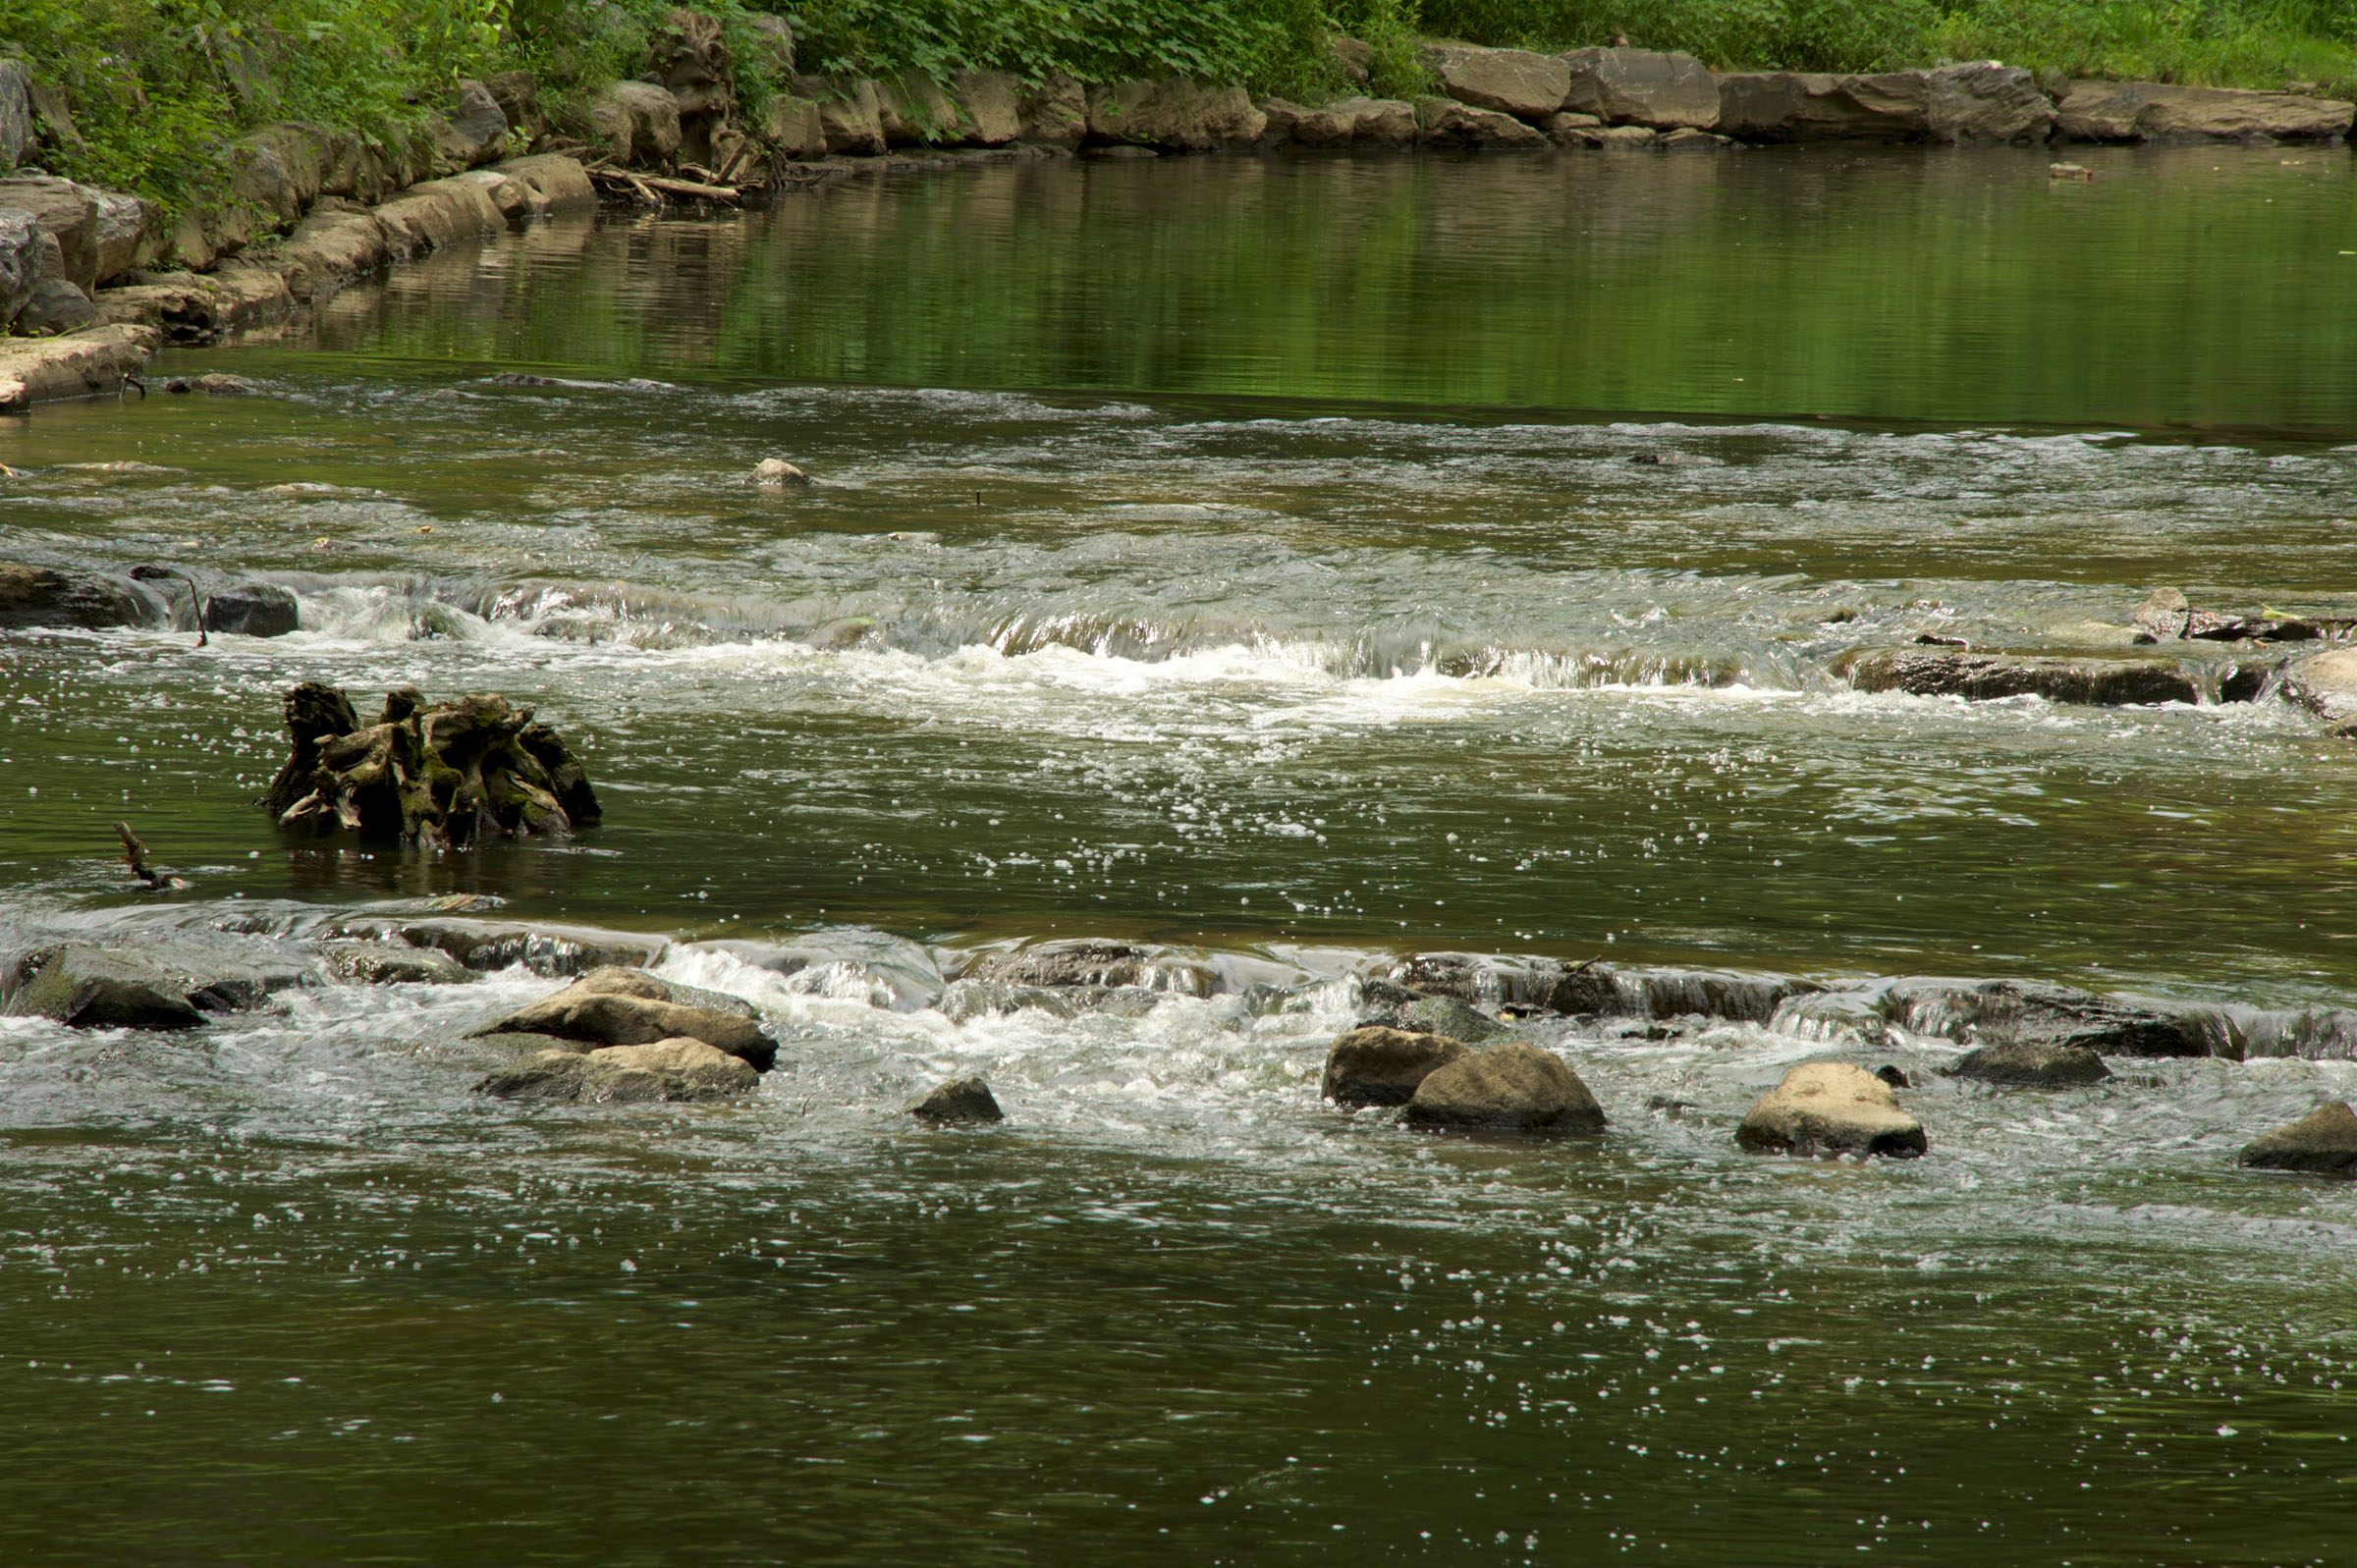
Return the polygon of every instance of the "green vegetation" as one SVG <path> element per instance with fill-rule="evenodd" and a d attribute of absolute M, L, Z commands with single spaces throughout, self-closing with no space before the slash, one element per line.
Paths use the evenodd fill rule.
<path fill-rule="evenodd" d="M 795 31 L 802 71 L 946 75 L 963 67 L 1005 70 L 1034 80 L 1061 71 L 1088 80 L 1179 74 L 1314 99 L 1344 84 L 1323 40 L 1338 29 L 1376 46 L 1376 90 L 1401 94 L 1421 86 L 1420 34 L 1562 49 L 1614 39 L 1691 51 L 1717 67 L 1868 70 L 1989 56 L 2046 71 L 2273 87 L 2304 82 L 2339 91 L 2357 90 L 2357 0 L 747 0 L 696 5 L 720 20 L 739 61 L 756 58 L 750 23 L 761 10 L 782 13 Z M 389 138 L 415 129 L 460 77 L 529 68 L 554 107 L 639 70 L 671 0 L 0 0 L 0 53 L 19 53 L 70 103 L 71 131 L 51 116 L 43 159 L 79 179 L 140 192 L 171 209 L 205 200 L 223 177 L 219 141 L 243 128 L 280 118 L 311 119 Z M 744 72 L 739 87 L 753 108 L 776 86 Z"/>
<path fill-rule="evenodd" d="M 1720 68 L 1859 71 L 1918 66 L 1940 60 L 1995 58 L 2047 73 L 2283 89 L 2289 82 L 2338 89 L 2357 88 L 2357 0 L 1423 0 L 1420 20 L 1425 32 L 1487 43 L 1561 48 L 1612 41 L 1618 34 L 1643 47 L 1685 49 Z"/>

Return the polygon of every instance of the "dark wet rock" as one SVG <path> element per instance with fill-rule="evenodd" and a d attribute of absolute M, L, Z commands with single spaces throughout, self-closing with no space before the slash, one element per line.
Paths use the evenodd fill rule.
<path fill-rule="evenodd" d="M 908 1113 L 933 1123 L 995 1123 L 1004 1119 L 1004 1113 L 983 1079 L 976 1075 L 940 1085 L 908 1107 Z"/>
<path fill-rule="evenodd" d="M 11 1016 L 51 1018 L 72 1027 L 173 1031 L 198 1028 L 207 1020 L 190 1000 L 180 979 L 152 963 L 81 944 L 71 944 L 25 956 L 11 966 L 5 1011 Z"/>
<path fill-rule="evenodd" d="M 1421 137 L 1428 145 L 1475 150 L 1543 148 L 1552 144 L 1545 133 L 1507 113 L 1478 108 L 1447 98 L 1425 96 L 1412 99 Z"/>
<path fill-rule="evenodd" d="M 30 92 L 30 75 L 24 60 L 11 59 L 0 62 L 0 169 L 15 168 L 35 145 L 35 131 Z"/>
<path fill-rule="evenodd" d="M 2312 655 L 2292 663 L 2284 673 L 2281 690 L 2286 697 L 2320 715 L 2340 736 L 2357 736 L 2357 647 Z M 0 574 L 0 591 L 4 591 L 5 576 Z"/>
<path fill-rule="evenodd" d="M 284 635 L 299 629 L 300 620 L 299 601 L 290 590 L 268 583 L 242 583 L 206 596 L 201 619 L 206 631 L 265 637 Z"/>
<path fill-rule="evenodd" d="M 329 932 L 333 936 L 405 942 L 414 946 L 439 950 L 472 971 L 489 972 L 520 965 L 552 979 L 576 976 L 606 966 L 642 967 L 657 961 L 669 945 L 665 938 L 565 925 L 526 926 L 462 918 L 414 919 L 359 917 L 337 922 Z"/>
<path fill-rule="evenodd" d="M 1599 1133 L 1608 1125 L 1602 1108 L 1579 1076 L 1557 1055 L 1527 1044 L 1511 1043 L 1474 1052 L 1436 1068 L 1421 1080 L 1408 1104 L 1404 1119 L 1408 1125 L 1426 1130 L 1552 1135 Z"/>
<path fill-rule="evenodd" d="M 1616 980 L 1616 990 L 1637 992 L 1645 1014 L 1657 1018 L 1688 1016 L 1764 1024 L 1772 1020 L 1787 1001 L 1814 995 L 1824 989 L 1818 983 L 1779 974 L 1678 969 L 1621 971 Z"/>
<path fill-rule="evenodd" d="M 91 573 L 30 566 L 0 563 L 0 629 L 77 627 L 92 629 L 152 624 L 160 618 L 154 604 L 126 584 Z"/>
<path fill-rule="evenodd" d="M 2048 1047 L 2081 1047 L 2100 1054 L 2156 1057 L 2201 1056 L 2213 1054 L 2213 1041 L 2202 1014 L 2038 982 L 1911 979 L 1891 982 L 1885 992 L 1885 1008 L 1891 1022 L 1914 1033 L 1938 1035 L 1975 1045 L 2007 1043 Z"/>
<path fill-rule="evenodd" d="M 1426 60 L 1447 97 L 1474 109 L 1533 122 L 1563 108 L 1572 83 L 1572 68 L 1562 58 L 1522 50 L 1442 46 L 1426 50 Z"/>
<path fill-rule="evenodd" d="M 2321 140 L 2348 134 L 2357 107 L 2344 101 L 2285 93 L 2130 81 L 2081 81 L 2071 82 L 2058 104 L 2055 132 L 2058 137 L 2088 141 Z"/>
<path fill-rule="evenodd" d="M 1858 1155 L 1914 1158 L 1929 1148 L 1920 1122 L 1898 1107 L 1890 1084 L 1852 1064 L 1815 1061 L 1791 1068 L 1776 1088 L 1758 1099 L 1737 1129 L 1736 1141 L 1746 1152 L 1813 1156 Z"/>
<path fill-rule="evenodd" d="M 1696 58 L 1683 53 L 1614 47 L 1581 49 L 1563 57 L 1568 76 L 1566 95 L 1557 101 L 1563 110 L 1595 116 L 1599 121 L 1638 125 L 1666 131 L 1689 128 L 1707 132 L 1719 124 L 1720 88 L 1708 70 Z"/>
<path fill-rule="evenodd" d="M 701 1041 L 766 1071 L 774 1062 L 778 1047 L 747 1002 L 669 982 L 639 970 L 613 967 L 597 969 L 554 996 L 510 1013 L 477 1031 L 476 1035 L 544 1034 L 600 1047 L 645 1045 L 684 1038 Z"/>
<path fill-rule="evenodd" d="M 2260 1136 L 2242 1149 L 2237 1162 L 2244 1167 L 2287 1170 L 2335 1175 L 2357 1175 L 2357 1114 L 2346 1101 L 2329 1103 L 2303 1117 Z"/>
<path fill-rule="evenodd" d="M 1078 146 L 1087 134 L 1088 107 L 1086 87 L 1068 75 L 1054 74 L 1026 89 L 1018 105 L 1021 140 L 1043 146 L 1069 149 Z"/>
<path fill-rule="evenodd" d="M 1092 939 L 1046 942 L 1011 953 L 989 954 L 970 965 L 960 978 L 965 980 L 1050 988 L 1137 988 L 1201 997 L 1210 995 L 1217 989 L 1217 977 L 1207 966 L 1161 949 Z"/>
<path fill-rule="evenodd" d="M 1686 1115 L 1699 1109 L 1695 1104 L 1661 1095 L 1648 1096 L 1646 1104 L 1647 1110 L 1672 1120 L 1683 1119 Z"/>
<path fill-rule="evenodd" d="M 1612 969 L 1592 962 L 1561 973 L 1549 985 L 1543 1003 L 1552 1012 L 1566 1015 L 1608 1014 L 1621 1010 L 1619 994 Z"/>
<path fill-rule="evenodd" d="M 1433 1034 L 1375 1025 L 1357 1027 L 1339 1036 L 1330 1049 L 1321 1086 L 1321 1097 L 1344 1107 L 1406 1105 L 1427 1075 L 1466 1055 L 1467 1048 L 1461 1041 Z"/>
<path fill-rule="evenodd" d="M 2197 703 L 2202 692 L 2194 677 L 2173 662 L 2055 658 L 1949 652 L 1916 648 L 1856 650 L 1836 661 L 1834 672 L 1862 692 L 1901 691 L 1924 696 L 1958 696 L 1977 701 L 2034 695 L 2058 703 L 2106 706 Z"/>
<path fill-rule="evenodd" d="M 280 825 L 327 833 L 343 828 L 368 838 L 460 848 L 483 837 L 562 835 L 600 821 L 600 807 L 579 764 L 554 731 L 497 695 L 478 694 L 429 706 L 413 687 L 390 692 L 378 723 L 361 729 L 341 692 L 309 681 L 291 690 L 284 705 L 293 751 L 263 800 Z"/>
<path fill-rule="evenodd" d="M 446 984 L 472 982 L 479 975 L 439 949 L 381 942 L 332 941 L 320 945 L 320 956 L 330 971 L 345 980 L 366 984 L 427 983 Z"/>
<path fill-rule="evenodd" d="M 2011 1087 L 2063 1088 L 2083 1087 L 2110 1079 L 2113 1075 L 2096 1052 L 2081 1046 L 2006 1042 L 1977 1048 L 1945 1069 L 1952 1076 Z"/>
<path fill-rule="evenodd" d="M 2138 610 L 2131 622 L 2132 628 L 2163 641 L 2181 639 L 2186 635 L 2191 613 L 2189 602 L 2181 590 L 2171 587 L 2164 587 L 2153 591 Z"/>
<path fill-rule="evenodd" d="M 748 1063 L 698 1039 L 683 1037 L 576 1053 L 554 1049 L 483 1078 L 474 1091 L 497 1098 L 546 1102 L 606 1104 L 709 1102 L 741 1096 L 757 1087 L 758 1075 Z"/>
<path fill-rule="evenodd" d="M 1911 1088 L 1912 1084 L 1906 1073 L 1894 1064 L 1885 1064 L 1875 1070 L 1874 1076 L 1894 1090 Z"/>

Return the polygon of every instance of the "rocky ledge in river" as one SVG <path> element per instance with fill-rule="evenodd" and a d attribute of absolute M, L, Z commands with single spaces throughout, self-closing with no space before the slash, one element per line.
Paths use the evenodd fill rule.
<path fill-rule="evenodd" d="M 754 1009 L 742 1000 L 667 981 L 641 970 L 613 967 L 594 970 L 561 992 L 484 1025 L 469 1038 L 518 1057 L 514 1064 L 479 1081 L 476 1091 L 498 1098 L 551 1101 L 687 1101 L 716 1099 L 748 1092 L 775 1061 L 778 1045 L 762 1026 Z"/>
<path fill-rule="evenodd" d="M 1777 1087 L 1758 1099 L 1735 1132 L 1738 1146 L 1750 1153 L 1836 1157 L 1845 1154 L 1912 1159 L 1927 1153 L 1928 1144 L 1921 1122 L 1899 1108 L 1891 1086 L 1873 1073 L 1845 1062 L 1807 1062 L 1789 1070 Z"/>
<path fill-rule="evenodd" d="M 377 723 L 363 728 L 344 692 L 316 681 L 293 687 L 284 702 L 293 752 L 269 787 L 263 802 L 280 825 L 328 832 L 343 828 L 372 838 L 395 839 L 440 848 L 463 847 L 483 837 L 560 835 L 600 821 L 598 801 L 578 762 L 553 730 L 497 695 L 475 694 L 433 706 L 408 686 L 389 692 Z"/>
<path fill-rule="evenodd" d="M 176 1031 L 202 1027 L 213 1013 L 263 1008 L 273 995 L 308 978 L 301 966 L 268 962 L 239 962 L 166 939 L 149 939 L 133 951 L 82 942 L 61 943 L 19 953 L 0 970 L 0 1011 L 12 1016 L 51 1018 L 70 1027 Z"/>

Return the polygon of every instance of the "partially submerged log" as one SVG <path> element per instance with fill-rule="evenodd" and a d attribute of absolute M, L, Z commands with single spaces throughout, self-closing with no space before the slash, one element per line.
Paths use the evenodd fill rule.
<path fill-rule="evenodd" d="M 496 694 L 473 694 L 430 707 L 414 687 L 390 691 L 378 721 L 363 728 L 345 693 L 317 681 L 293 687 L 284 701 L 292 751 L 263 801 L 279 824 L 447 848 L 465 846 L 483 837 L 558 836 L 600 822 L 600 806 L 579 763 L 552 730 Z"/>

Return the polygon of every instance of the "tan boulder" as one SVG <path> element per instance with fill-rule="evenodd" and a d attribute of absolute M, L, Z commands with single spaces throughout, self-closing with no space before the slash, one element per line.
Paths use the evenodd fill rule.
<path fill-rule="evenodd" d="M 1658 130 L 1714 129 L 1720 117 L 1719 86 L 1705 66 L 1689 54 L 1617 47 L 1582 49 L 1563 58 L 1568 72 L 1568 90 L 1559 102 L 1563 109 L 1592 115 L 1604 122 L 1644 126 Z"/>
<path fill-rule="evenodd" d="M 1928 1146 L 1920 1121 L 1899 1108 L 1889 1083 L 1859 1067 L 1839 1062 L 1811 1062 L 1790 1069 L 1777 1087 L 1757 1100 L 1735 1133 L 1738 1146 L 1749 1152 L 1810 1156 L 1850 1154 L 1911 1158 L 1924 1154 Z"/>
<path fill-rule="evenodd" d="M 1355 1028 L 1339 1036 L 1331 1046 L 1321 1085 L 1321 1097 L 1345 1108 L 1406 1105 L 1426 1075 L 1466 1055 L 1468 1048 L 1459 1040 L 1421 1032 L 1375 1025 Z"/>
<path fill-rule="evenodd" d="M 1601 1107 L 1578 1075 L 1554 1054 L 1523 1043 L 1510 1043 L 1468 1054 L 1433 1070 L 1419 1082 L 1404 1113 L 1408 1125 L 1426 1130 L 1554 1135 L 1599 1133 L 1608 1123 Z"/>
<path fill-rule="evenodd" d="M 2157 83 L 2081 81 L 2072 82 L 2056 109 L 2056 134 L 2063 138 L 2094 141 L 2239 139 L 2319 140 L 2348 134 L 2357 106 L 2345 101 L 2303 95 Z"/>
<path fill-rule="evenodd" d="M 1447 97 L 1471 107 L 1535 122 L 1565 107 L 1565 99 L 1571 85 L 1571 68 L 1561 58 L 1522 50 L 1446 46 L 1426 50 L 1426 59 Z"/>

